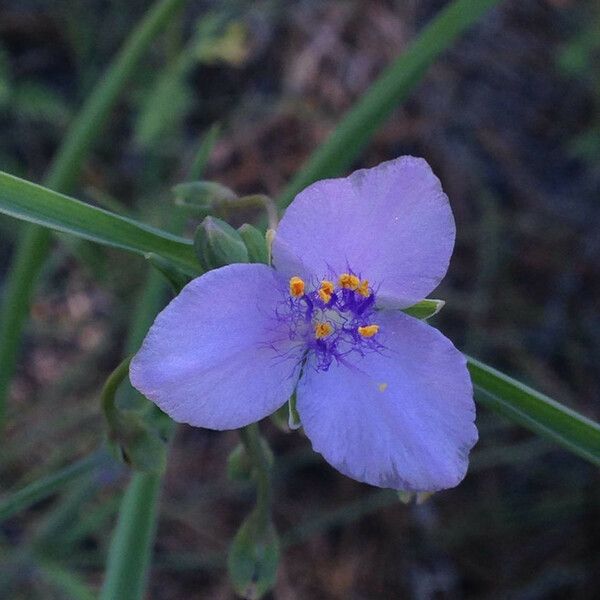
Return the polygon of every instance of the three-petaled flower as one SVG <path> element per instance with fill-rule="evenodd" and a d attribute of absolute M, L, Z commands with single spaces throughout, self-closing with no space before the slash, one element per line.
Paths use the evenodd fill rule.
<path fill-rule="evenodd" d="M 331 465 L 350 477 L 374 485 L 409 491 L 433 491 L 456 486 L 465 475 L 469 452 L 477 439 L 472 387 L 463 355 L 438 330 L 400 311 L 424 299 L 445 276 L 454 244 L 455 226 L 449 203 L 437 178 L 423 159 L 402 157 L 342 178 L 318 181 L 296 196 L 279 225 L 272 248 L 274 269 L 262 264 L 234 264 L 208 272 L 187 285 L 157 318 L 130 367 L 131 383 L 176 421 L 218 430 L 238 428 L 262 419 L 282 406 L 296 389 L 298 411 L 304 429 L 313 446 Z"/>

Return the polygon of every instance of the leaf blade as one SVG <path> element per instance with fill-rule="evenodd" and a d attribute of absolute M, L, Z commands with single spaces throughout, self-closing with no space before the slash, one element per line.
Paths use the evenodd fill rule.
<path fill-rule="evenodd" d="M 200 269 L 194 254 L 192 242 L 156 228 L 93 206 L 25 180 L 0 172 L 0 212 L 19 219 L 96 242 L 141 254 L 153 252 L 170 260 L 189 274 L 194 275 L 199 273 Z"/>
<path fill-rule="evenodd" d="M 484 405 L 542 436 L 552 440 L 575 454 L 600 467 L 600 425 L 524 384 L 471 357 L 467 357 L 467 363 L 477 395 L 477 399 Z"/>

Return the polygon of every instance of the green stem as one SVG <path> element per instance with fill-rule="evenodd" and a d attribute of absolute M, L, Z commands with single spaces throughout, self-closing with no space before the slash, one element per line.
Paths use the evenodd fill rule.
<path fill-rule="evenodd" d="M 184 0 L 159 0 L 131 35 L 123 48 L 93 91 L 72 125 L 47 175 L 45 182 L 48 187 L 68 193 L 76 182 L 83 163 L 126 82 L 135 71 L 141 59 L 154 39 L 183 4 Z M 27 226 L 19 239 L 11 268 L 7 277 L 5 297 L 0 310 L 0 433 L 4 425 L 8 390 L 16 364 L 18 348 L 24 323 L 27 316 L 35 284 L 51 242 L 51 232 L 45 228 L 34 226 Z"/>
<path fill-rule="evenodd" d="M 271 490 L 271 480 L 269 460 L 264 448 L 259 431 L 258 424 L 255 423 L 240 429 L 240 436 L 253 466 L 257 487 L 256 511 L 259 519 L 259 528 L 264 531 L 266 530 L 270 517 L 272 493 Z"/>
<path fill-rule="evenodd" d="M 149 569 L 153 542 L 156 528 L 161 479 L 161 474 L 147 474 L 135 473 L 129 484 L 120 509 L 117 526 L 109 549 L 106 575 L 99 600 L 137 600 L 143 597 Z"/>
<path fill-rule="evenodd" d="M 271 197 L 261 194 L 254 194 L 252 195 L 244 196 L 234 200 L 228 200 L 225 206 L 227 208 L 252 208 L 256 207 L 265 211 L 268 221 L 268 228 L 276 231 L 278 223 L 278 213 L 277 206 Z"/>
<path fill-rule="evenodd" d="M 117 426 L 118 411 L 115 404 L 115 398 L 117 390 L 128 374 L 132 356 L 127 356 L 110 375 L 104 385 L 101 394 L 101 404 L 104 415 L 108 423 L 109 431 Z"/>
<path fill-rule="evenodd" d="M 119 511 L 119 519 L 108 554 L 107 567 L 100 600 L 138 600 L 143 597 L 152 555 L 152 550 L 158 514 L 158 501 L 160 489 L 161 475 L 152 473 L 133 474 Z M 157 271 L 151 270 L 148 276 L 147 282 L 138 299 L 126 346 L 126 352 L 132 353 L 137 351 L 156 314 L 163 303 L 165 288 L 162 277 Z M 216 138 L 212 135 L 202 153 L 206 163 Z M 174 215 L 171 223 L 172 229 L 179 230 L 183 227 L 183 219 L 181 215 Z M 196 160 L 195 170 L 200 178 L 206 165 Z"/>
<path fill-rule="evenodd" d="M 119 517 L 108 553 L 106 569 L 100 600 L 139 600 L 144 596 L 150 566 L 158 512 L 158 502 L 162 477 L 160 473 L 134 473 L 129 483 L 119 511 Z M 138 299 L 126 346 L 127 352 L 135 352 L 139 347 L 148 328 L 163 302 L 165 287 L 162 276 L 152 269 L 149 273 L 146 285 Z M 118 386 L 119 376 L 126 372 L 130 361 L 126 359 L 109 378 Z M 131 393 L 136 393 L 132 388 Z"/>

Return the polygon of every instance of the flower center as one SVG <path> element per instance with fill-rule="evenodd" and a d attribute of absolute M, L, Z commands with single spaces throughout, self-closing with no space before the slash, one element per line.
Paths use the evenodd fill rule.
<path fill-rule="evenodd" d="M 373 322 L 376 316 L 375 307 L 375 293 L 368 280 L 360 278 L 352 272 L 341 273 L 336 281 L 324 279 L 315 285 L 306 284 L 299 276 L 292 277 L 289 282 L 289 295 L 278 305 L 277 318 L 288 323 L 290 339 L 298 341 L 307 352 L 315 353 L 317 370 L 327 370 L 334 359 L 341 363 L 350 355 L 362 356 L 369 351 L 380 351 L 383 347 L 376 339 L 381 326 Z"/>

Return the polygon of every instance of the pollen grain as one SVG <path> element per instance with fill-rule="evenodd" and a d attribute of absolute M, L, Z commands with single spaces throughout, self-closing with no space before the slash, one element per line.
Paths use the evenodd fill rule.
<path fill-rule="evenodd" d="M 380 328 L 379 325 L 372 324 L 370 325 L 358 327 L 358 334 L 365 338 L 370 338 L 377 334 Z"/>
<path fill-rule="evenodd" d="M 355 290 L 359 287 L 360 279 L 355 275 L 348 273 L 343 273 L 339 278 L 339 284 L 342 288 L 346 289 Z"/>
<path fill-rule="evenodd" d="M 332 333 L 333 329 L 330 323 L 324 322 L 319 322 L 315 324 L 315 339 L 322 339 L 328 336 Z"/>
<path fill-rule="evenodd" d="M 319 298 L 326 304 L 330 302 L 335 288 L 333 282 L 326 280 L 321 281 L 321 286 L 318 292 Z"/>
<path fill-rule="evenodd" d="M 356 288 L 357 293 L 366 298 L 370 296 L 369 283 L 369 281 L 365 279 L 360 282 L 357 289 Z"/>
<path fill-rule="evenodd" d="M 290 295 L 295 298 L 298 298 L 304 295 L 305 285 L 304 281 L 300 277 L 294 276 L 290 278 L 289 285 Z"/>

